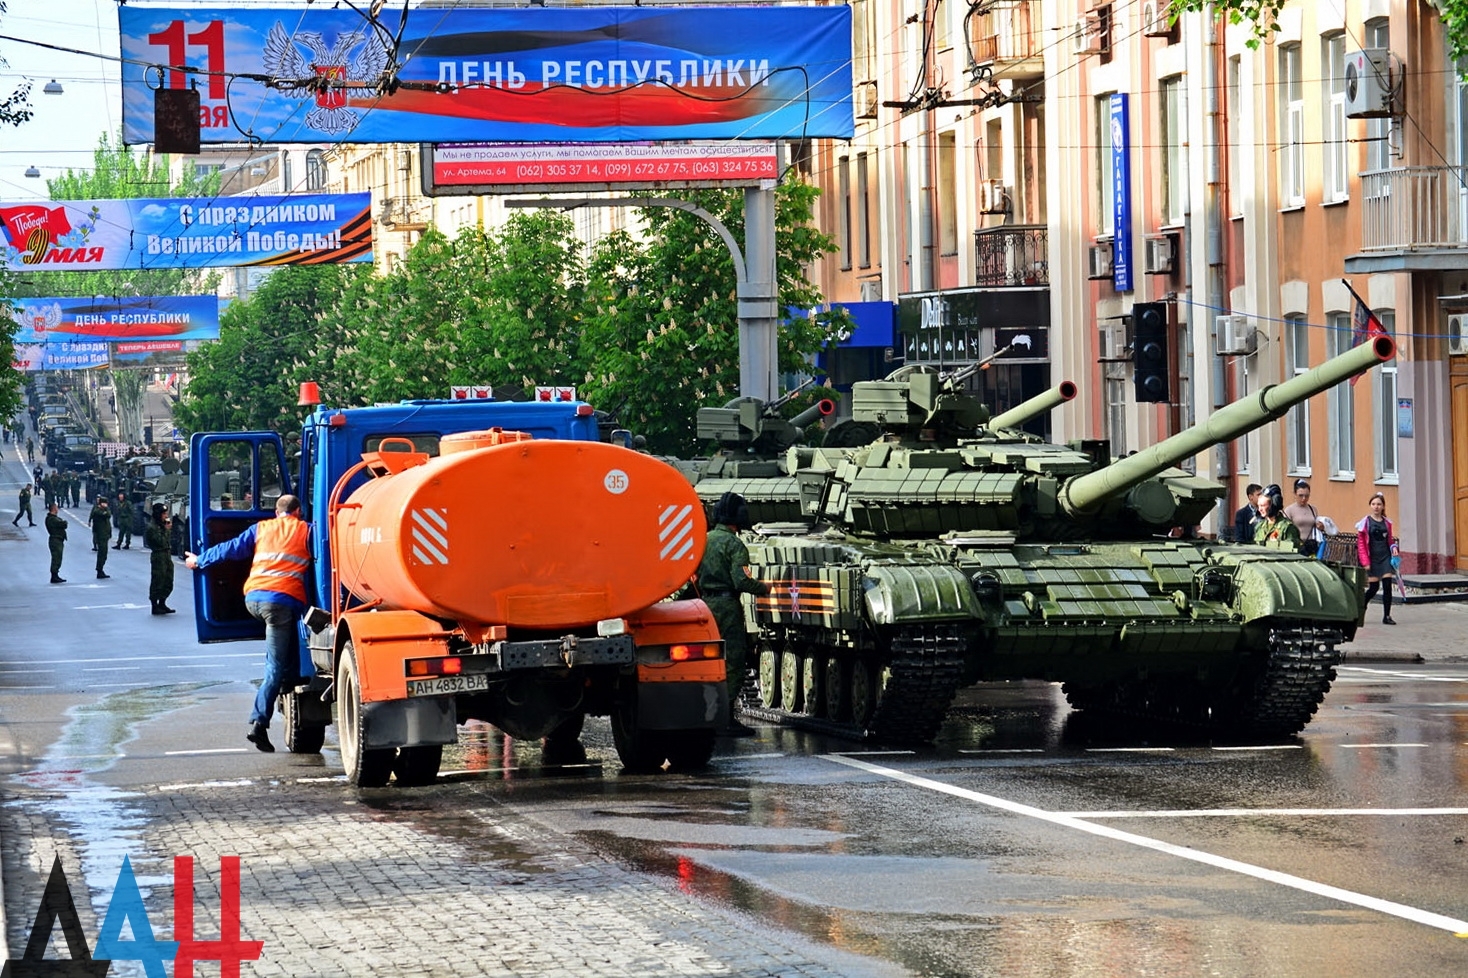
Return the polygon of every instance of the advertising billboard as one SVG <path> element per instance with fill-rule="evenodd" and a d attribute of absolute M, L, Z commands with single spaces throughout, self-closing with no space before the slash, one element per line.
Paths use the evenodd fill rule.
<path fill-rule="evenodd" d="M 165 198 L 0 202 L 0 269 L 14 271 L 89 271 L 127 269 L 189 268 L 372 261 L 370 193 L 338 194 L 251 195 L 207 198 Z"/>
<path fill-rule="evenodd" d="M 646 7 L 504 8 L 418 7 L 407 11 L 400 32 L 373 28 L 355 8 L 163 8 L 119 6 L 123 88 L 123 139 L 128 144 L 154 142 L 154 89 L 198 87 L 202 143 L 238 142 L 241 130 L 266 143 L 315 143 L 338 140 L 360 143 L 528 141 L 593 142 L 650 140 L 850 138 L 854 134 L 851 13 L 849 7 Z"/>
<path fill-rule="evenodd" d="M 431 196 L 473 194 L 619 190 L 754 186 L 779 179 L 778 158 L 774 142 L 725 141 L 719 142 L 582 144 L 454 144 L 429 146 L 423 170 L 425 193 Z"/>
<path fill-rule="evenodd" d="M 92 343 L 127 343 L 158 349 L 157 343 L 177 344 L 177 350 L 185 340 L 217 339 L 219 335 L 219 303 L 216 295 L 191 296 L 18 298 L 10 300 L 19 329 L 14 338 L 15 344 Z"/>

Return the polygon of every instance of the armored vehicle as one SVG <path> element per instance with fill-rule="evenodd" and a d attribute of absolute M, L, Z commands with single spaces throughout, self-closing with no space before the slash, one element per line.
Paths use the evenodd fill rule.
<path fill-rule="evenodd" d="M 1196 723 L 1220 734 L 1244 738 L 1286 735 L 1304 728 L 1333 681 L 1341 643 L 1352 638 L 1364 612 L 1364 572 L 1275 549 L 1185 539 L 1225 494 L 1224 486 L 1174 467 L 1185 458 L 1282 417 L 1290 407 L 1395 355 L 1391 339 L 1378 338 L 1303 374 L 1212 413 L 1204 422 L 1138 453 L 1113 461 L 1105 441 L 1055 445 L 1011 427 L 1075 394 L 1069 383 L 994 418 L 950 377 L 917 369 L 853 387 L 853 421 L 881 429 L 880 437 L 859 449 L 791 446 L 764 477 L 709 476 L 695 485 L 706 506 L 727 490 L 744 494 L 758 527 L 747 535 L 753 573 L 771 585 L 769 596 L 746 599 L 759 667 L 751 713 L 902 743 L 926 743 L 935 736 L 956 690 L 977 682 L 1028 679 L 1059 681 L 1074 708 Z"/>

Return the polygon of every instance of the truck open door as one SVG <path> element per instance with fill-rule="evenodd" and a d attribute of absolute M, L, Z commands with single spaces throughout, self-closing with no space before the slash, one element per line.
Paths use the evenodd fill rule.
<path fill-rule="evenodd" d="M 189 552 L 198 553 L 238 535 L 255 523 L 273 517 L 276 502 L 282 494 L 292 493 L 284 447 L 280 436 L 273 432 L 232 432 L 228 433 L 197 433 L 191 438 L 189 481 Z M 194 602 L 197 633 L 200 643 L 264 638 L 264 625 L 246 612 L 242 588 L 251 567 L 247 561 L 230 561 L 194 573 Z"/>

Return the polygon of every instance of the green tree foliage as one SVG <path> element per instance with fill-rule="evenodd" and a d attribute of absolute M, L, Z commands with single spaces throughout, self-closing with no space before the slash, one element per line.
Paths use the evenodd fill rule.
<path fill-rule="evenodd" d="M 0 96 L 0 125 L 19 125 L 30 120 L 33 114 L 29 99 L 32 86 L 30 80 L 23 80 L 10 94 Z M 0 16 L 6 12 L 7 4 L 0 1 Z M 0 67 L 7 67 L 6 61 L 0 57 Z"/>
<path fill-rule="evenodd" d="M 319 381 L 324 402 L 345 405 L 447 395 L 451 384 L 490 384 L 501 397 L 529 396 L 535 385 L 575 385 L 583 397 L 617 412 L 619 421 L 646 435 L 656 451 L 688 451 L 694 447 L 691 419 L 700 405 L 724 403 L 738 393 L 737 277 L 723 242 L 706 223 L 680 211 L 655 209 L 647 211 L 648 236 L 610 235 L 586 253 L 569 216 L 550 210 L 519 212 L 497 230 L 465 229 L 452 240 L 431 228 L 398 266 L 385 275 L 345 273 L 335 285 L 289 298 L 269 286 L 225 313 L 220 342 L 190 357 L 192 380 L 176 417 L 192 430 L 276 427 L 291 411 L 299 380 Z M 802 183 L 788 183 L 776 192 L 779 300 L 787 310 L 808 310 L 822 303 L 802 269 L 834 245 L 809 225 L 817 190 Z M 845 318 L 794 316 L 780 334 L 781 369 L 799 371 Z M 695 199 L 742 238 L 742 193 L 704 191 Z M 277 271 L 269 285 L 283 289 L 307 269 Z M 309 335 L 309 343 L 271 345 L 270 336 Z"/>
<path fill-rule="evenodd" d="M 341 332 L 328 318 L 346 292 L 368 276 L 368 269 L 349 265 L 285 266 L 269 276 L 247 301 L 235 302 L 222 313 L 220 341 L 205 344 L 188 356 L 189 382 L 174 411 L 175 423 L 188 430 L 293 430 L 301 418 L 296 406 L 301 381 L 318 380 L 326 397 L 332 392 L 333 367 L 340 352 Z"/>
<path fill-rule="evenodd" d="M 620 423 L 646 435 L 654 451 L 685 454 L 697 447 L 691 422 L 698 406 L 723 403 L 738 395 L 739 373 L 736 279 L 731 256 L 716 232 L 705 222 L 680 210 L 655 209 L 644 212 L 649 228 L 648 240 L 642 243 L 623 233 L 604 238 L 594 251 L 588 274 L 589 305 L 583 342 L 593 353 L 582 389 L 583 396 L 615 412 Z M 828 316 L 808 318 L 798 312 L 819 307 L 822 298 L 803 273 L 805 266 L 834 248 L 832 242 L 809 224 L 818 189 L 799 181 L 786 181 L 776 192 L 777 287 L 781 308 L 795 313 L 781 328 L 777 347 L 781 371 L 801 371 L 839 325 Z M 723 221 L 738 241 L 743 239 L 743 194 L 738 191 L 702 191 L 686 196 Z"/>
<path fill-rule="evenodd" d="M 1227 15 L 1231 23 L 1252 23 L 1254 33 L 1249 45 L 1256 46 L 1279 29 L 1276 18 L 1288 0 L 1170 0 L 1170 9 L 1174 16 L 1183 12 L 1201 12 L 1211 5 L 1216 10 Z M 1440 12 L 1451 55 L 1456 59 L 1468 58 L 1468 0 L 1426 0 Z"/>

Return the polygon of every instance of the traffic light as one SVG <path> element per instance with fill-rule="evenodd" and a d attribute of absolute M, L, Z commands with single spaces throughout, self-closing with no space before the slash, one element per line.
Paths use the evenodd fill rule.
<path fill-rule="evenodd" d="M 1132 311 L 1135 397 L 1137 402 L 1167 402 L 1169 398 L 1169 319 L 1167 303 L 1160 302 L 1134 303 Z"/>

